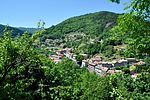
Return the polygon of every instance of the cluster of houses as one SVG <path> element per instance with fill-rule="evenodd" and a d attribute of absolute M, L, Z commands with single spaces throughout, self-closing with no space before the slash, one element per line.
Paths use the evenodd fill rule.
<path fill-rule="evenodd" d="M 82 61 L 81 68 L 86 67 L 89 71 L 93 71 L 97 73 L 99 75 L 104 76 L 102 75 L 112 74 L 120 72 L 121 72 L 123 71 L 119 70 L 114 69 L 119 66 L 126 66 L 130 64 L 131 65 L 142 65 L 146 63 L 142 61 L 139 61 L 135 58 L 128 58 L 122 59 L 111 61 L 103 61 L 102 57 L 98 56 L 92 57 L 94 58 L 87 59 L 87 55 L 85 54 L 81 54 L 83 55 L 85 59 L 83 60 Z M 55 55 L 50 55 L 49 58 L 53 60 L 56 63 L 60 62 L 64 56 L 65 57 L 66 57 L 72 60 L 77 63 L 76 56 L 76 55 L 72 53 L 73 49 L 71 48 L 64 48 L 66 49 L 57 50 L 53 51 L 55 52 Z M 134 74 L 136 74 L 135 72 Z"/>
<path fill-rule="evenodd" d="M 64 48 L 66 49 L 56 50 L 54 51 L 55 55 L 50 55 L 49 58 L 51 59 L 56 63 L 60 62 L 61 61 L 63 57 L 67 57 L 67 58 L 71 59 L 76 62 L 75 55 L 73 55 L 72 50 L 71 48 Z"/>
<path fill-rule="evenodd" d="M 129 58 L 117 60 L 111 61 L 109 62 L 103 61 L 102 57 L 98 56 L 94 57 L 90 59 L 84 60 L 82 62 L 81 68 L 86 67 L 90 70 L 88 71 L 94 71 L 99 75 L 103 76 L 108 74 L 112 74 L 120 72 L 122 72 L 122 70 L 117 70 L 114 68 L 121 66 L 126 66 L 130 64 L 131 65 L 142 65 L 146 63 L 142 61 L 139 61 L 135 58 Z M 132 75 L 133 75 L 137 73 L 133 73 Z"/>

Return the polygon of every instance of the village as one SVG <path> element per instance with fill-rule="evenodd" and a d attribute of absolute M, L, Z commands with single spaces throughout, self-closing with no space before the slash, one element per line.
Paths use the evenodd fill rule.
<path fill-rule="evenodd" d="M 87 54 L 80 54 L 85 58 L 82 61 L 81 65 L 79 66 L 82 68 L 86 68 L 91 72 L 95 72 L 97 75 L 104 76 L 117 73 L 122 73 L 122 70 L 115 69 L 117 68 L 115 67 L 124 66 L 130 66 L 143 65 L 146 63 L 142 60 L 139 60 L 135 58 L 130 58 L 118 59 L 111 61 L 104 61 L 102 57 L 100 56 L 93 56 L 92 58 L 88 58 Z M 77 59 L 76 61 L 76 56 L 78 56 L 73 53 L 73 49 L 71 48 L 67 48 L 63 49 L 57 50 L 52 51 L 56 54 L 54 55 L 50 55 L 49 58 L 53 60 L 56 64 L 61 61 L 64 57 L 66 57 L 70 59 L 76 63 L 77 65 L 78 63 Z M 131 77 L 136 78 L 138 74 L 139 73 L 134 72 L 131 68 L 130 71 Z"/>

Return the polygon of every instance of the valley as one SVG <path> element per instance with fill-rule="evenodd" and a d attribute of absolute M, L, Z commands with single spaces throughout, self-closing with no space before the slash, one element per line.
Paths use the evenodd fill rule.
<path fill-rule="evenodd" d="M 94 1 L 90 0 L 86 1 L 82 0 L 74 0 L 70 1 L 64 0 L 59 0 L 32 1 L 24 0 L 20 2 L 16 0 L 11 1 L 9 0 L 1 1 L 0 11 L 2 10 L 0 14 L 0 25 L 0 100 L 150 100 L 150 24 L 149 20 L 150 14 L 150 0 L 102 0 Z M 40 20 L 37 24 L 37 28 L 32 28 L 37 20 Z M 6 25 L 8 23 L 13 26 Z M 14 26 L 21 26 L 19 27 L 12 27 Z M 27 27 L 20 27 L 25 26 Z"/>

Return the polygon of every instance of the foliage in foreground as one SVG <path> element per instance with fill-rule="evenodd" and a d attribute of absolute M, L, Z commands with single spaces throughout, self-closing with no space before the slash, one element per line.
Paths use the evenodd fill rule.
<path fill-rule="evenodd" d="M 130 74 L 124 74 L 120 73 L 109 76 L 103 77 L 98 76 L 94 73 L 90 73 L 85 69 L 81 69 L 73 62 L 67 59 L 65 59 L 61 62 L 56 65 L 43 54 L 39 53 L 38 48 L 32 45 L 34 41 L 35 37 L 30 37 L 26 34 L 18 38 L 11 38 L 10 34 L 5 33 L 4 37 L 0 39 L 0 99 L 4 100 L 9 99 L 27 99 L 31 100 L 36 99 L 45 99 L 64 100 L 68 100 L 72 99 L 77 100 L 79 99 L 84 100 L 102 100 L 100 99 L 109 100 L 126 100 L 130 99 L 137 100 L 150 100 L 150 68 L 148 63 L 147 66 L 138 67 L 138 71 L 141 67 L 141 71 L 139 75 L 136 79 L 131 78 Z M 126 21 L 121 21 L 120 26 L 124 24 L 128 25 L 133 25 L 130 30 L 126 31 L 132 32 L 129 34 L 128 32 L 127 36 L 132 40 L 129 44 L 130 49 L 136 53 L 139 57 L 144 54 L 149 55 L 149 42 L 147 43 L 147 37 L 149 37 L 149 25 L 145 27 L 141 26 L 142 27 L 137 28 L 138 24 L 136 24 L 135 19 L 127 20 L 130 16 L 126 16 Z M 139 23 L 141 25 L 145 25 L 145 20 L 142 18 L 147 18 L 149 15 L 149 0 L 143 0 L 146 2 L 138 5 L 140 0 L 131 0 L 136 2 L 134 3 L 138 6 L 136 7 L 133 2 L 134 11 L 141 10 L 137 14 L 136 18 L 139 17 L 143 20 Z M 137 39 L 141 39 L 138 41 L 146 40 L 142 42 L 141 48 L 137 48 L 139 45 Z M 130 45 L 132 41 L 138 44 Z M 126 29 L 122 29 L 122 32 L 125 33 Z M 141 31 L 138 30 L 145 30 L 142 35 Z M 141 5 L 145 5 L 144 7 L 140 7 Z M 131 15 L 131 17 L 136 16 L 131 14 Z M 114 1 L 120 1 L 118 0 L 111 0 Z M 143 35 L 146 34 L 145 38 Z M 124 28 L 119 26 L 118 26 L 120 28 Z M 146 6 L 148 9 L 145 9 Z M 141 33 L 142 37 L 140 37 Z M 135 27 L 134 25 L 135 22 Z"/>
<path fill-rule="evenodd" d="M 89 73 L 86 69 L 82 69 L 72 61 L 68 59 L 63 59 L 61 63 L 55 64 L 43 54 L 40 53 L 36 46 L 32 45 L 35 36 L 29 37 L 26 32 L 22 37 L 11 38 L 10 34 L 5 34 L 3 38 L 0 38 L 0 95 L 0 100 L 13 99 L 26 99 L 31 100 L 36 99 L 69 100 L 101 100 L 99 99 L 109 100 L 122 99 L 122 100 L 131 98 L 136 99 L 150 99 L 150 85 L 149 81 L 150 77 L 149 70 L 148 72 L 149 67 L 147 66 L 143 72 L 136 80 L 132 79 L 130 75 L 126 74 L 121 74 L 121 73 L 109 76 L 102 77 L 98 76 L 94 73 Z"/>

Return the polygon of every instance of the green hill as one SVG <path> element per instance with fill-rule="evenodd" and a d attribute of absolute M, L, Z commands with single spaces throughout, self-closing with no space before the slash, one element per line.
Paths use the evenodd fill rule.
<path fill-rule="evenodd" d="M 56 47 L 67 48 L 65 47 L 73 48 L 75 53 L 77 54 L 81 53 L 85 53 L 91 55 L 101 54 L 111 59 L 110 57 L 114 58 L 112 57 L 121 51 L 118 52 L 113 46 L 122 45 L 122 40 L 114 40 L 109 32 L 110 29 L 117 25 L 117 19 L 119 15 L 115 13 L 106 11 L 102 11 L 100 12 L 92 13 L 74 17 L 68 19 L 62 22 L 55 26 L 53 26 L 47 29 L 46 30 L 45 34 L 42 34 L 41 39 L 42 46 L 49 47 Z"/>
<path fill-rule="evenodd" d="M 25 32 L 13 27 L 8 26 L 7 25 L 7 30 L 11 30 L 12 32 L 11 31 L 12 35 L 13 36 L 21 35 Z M 5 25 L 1 25 L 0 23 L 0 36 L 2 36 L 5 30 L 6 25 L 5 27 Z"/>
<path fill-rule="evenodd" d="M 30 28 L 22 27 L 18 27 L 19 30 L 26 31 L 32 34 L 36 32 L 38 29 L 36 28 Z"/>
<path fill-rule="evenodd" d="M 47 29 L 46 36 L 45 34 L 43 38 L 57 39 L 60 38 L 64 37 L 65 34 L 68 34 L 74 32 L 82 32 L 86 34 L 94 35 L 98 35 L 109 30 L 114 26 L 118 23 L 117 22 L 116 19 L 117 21 L 118 14 L 111 12 L 106 11 L 102 11 L 100 12 L 92 13 L 83 15 L 70 18 L 66 20 L 55 26 L 53 26 Z"/>

